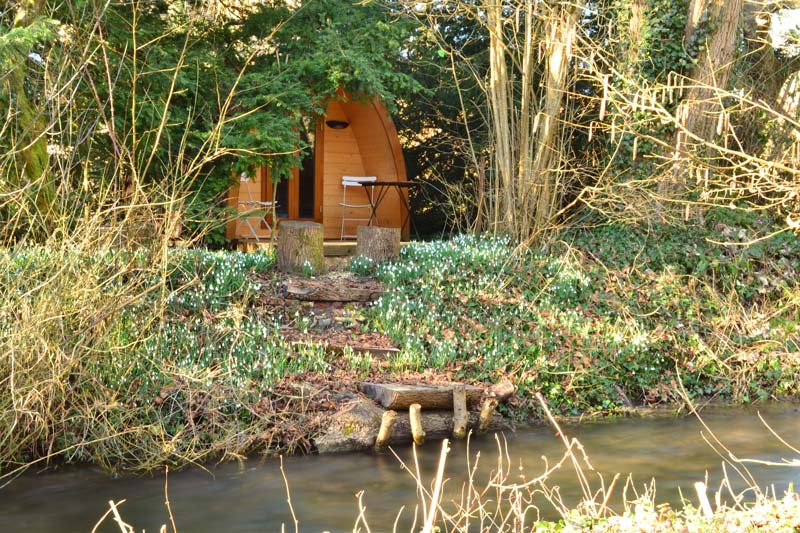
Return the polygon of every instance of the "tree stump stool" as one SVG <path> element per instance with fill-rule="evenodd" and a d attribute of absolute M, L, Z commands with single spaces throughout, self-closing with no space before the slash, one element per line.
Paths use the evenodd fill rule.
<path fill-rule="evenodd" d="M 371 259 L 376 263 L 380 263 L 399 256 L 400 250 L 401 231 L 400 228 L 393 228 L 370 226 L 358 226 L 357 233 L 356 257 L 361 256 Z"/>
<path fill-rule="evenodd" d="M 277 266 L 280 271 L 292 273 L 302 273 L 310 269 L 312 273 L 317 274 L 322 272 L 324 268 L 323 243 L 323 225 L 318 223 L 303 221 L 282 221 L 279 226 L 277 242 Z"/>

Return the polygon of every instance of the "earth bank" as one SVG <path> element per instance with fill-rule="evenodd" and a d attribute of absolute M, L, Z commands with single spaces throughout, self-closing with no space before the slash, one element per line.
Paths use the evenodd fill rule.
<path fill-rule="evenodd" d="M 33 461 L 93 462 L 109 470 L 148 470 L 262 453 L 311 452 L 331 422 L 329 417 L 357 398 L 357 382 L 462 383 L 486 386 L 508 379 L 519 389 L 499 411 L 513 422 L 542 418 L 533 394 L 540 391 L 558 416 L 588 416 L 622 411 L 625 407 L 684 403 L 688 397 L 747 402 L 796 396 L 800 375 L 798 288 L 800 245 L 792 235 L 781 232 L 747 247 L 715 243 L 719 233 L 744 240 L 771 231 L 767 221 L 753 219 L 746 225 L 709 214 L 705 228 L 608 226 L 568 230 L 542 249 L 519 252 L 505 240 L 465 236 L 404 247 L 400 261 L 379 266 L 355 259 L 347 272 L 330 274 L 354 285 L 381 287 L 382 295 L 372 303 L 316 303 L 286 298 L 286 283 L 269 254 L 173 249 L 161 257 L 144 251 L 31 248 L 5 251 L 0 258 L 0 287 L 9 297 L 2 303 L 0 329 L 3 350 L 15 356 L 2 362 L 2 469 L 9 474 Z"/>

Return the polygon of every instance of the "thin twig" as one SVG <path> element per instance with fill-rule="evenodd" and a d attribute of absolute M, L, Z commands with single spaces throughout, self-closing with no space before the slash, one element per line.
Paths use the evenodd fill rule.
<path fill-rule="evenodd" d="M 289 507 L 294 525 L 295 533 L 299 533 L 299 522 L 296 516 L 292 503 L 288 480 L 285 473 L 283 461 L 283 457 L 282 454 L 279 458 L 280 462 L 280 469 L 284 483 L 286 491 L 287 497 L 287 503 Z"/>
<path fill-rule="evenodd" d="M 164 488 L 165 500 L 165 504 L 173 531 L 173 533 L 177 533 L 177 530 L 170 503 L 169 498 L 168 480 L 169 468 L 168 464 L 165 468 L 165 484 Z"/>
<path fill-rule="evenodd" d="M 432 533 L 438 507 L 439 507 L 439 501 L 443 480 L 446 459 L 449 452 L 449 442 L 447 438 L 442 441 L 442 447 L 435 480 L 433 493 L 431 499 L 430 507 L 422 533 Z"/>

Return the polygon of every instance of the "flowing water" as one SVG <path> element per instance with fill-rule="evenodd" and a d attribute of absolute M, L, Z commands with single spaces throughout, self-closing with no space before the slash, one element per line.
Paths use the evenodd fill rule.
<path fill-rule="evenodd" d="M 722 459 L 703 439 L 707 432 L 694 417 L 679 418 L 629 419 L 565 426 L 564 433 L 580 440 L 593 467 L 609 481 L 615 473 L 631 474 L 632 486 L 640 492 L 655 477 L 657 502 L 681 503 L 681 494 L 696 503 L 693 482 L 707 479 L 712 488 L 723 478 Z M 108 509 L 108 500 L 127 500 L 119 508 L 124 519 L 140 530 L 155 532 L 169 520 L 164 504 L 164 476 L 112 479 L 90 467 L 68 467 L 52 473 L 26 474 L 0 491 L 0 532 L 88 532 Z M 400 507 L 406 506 L 400 521 L 408 532 L 416 499 L 414 481 L 391 454 L 375 456 L 368 453 L 288 458 L 283 462 L 301 532 L 352 531 L 358 513 L 357 492 L 364 490 L 363 501 L 372 532 L 390 531 Z M 269 459 L 173 473 L 169 476 L 169 497 L 179 532 L 266 531 L 280 531 L 283 523 L 288 531 L 295 531 L 278 460 Z M 703 411 L 703 418 L 715 435 L 736 457 L 772 461 L 800 458 L 771 434 L 758 418 L 758 412 L 789 444 L 800 445 L 800 410 L 797 405 L 761 405 L 758 409 L 716 408 Z M 511 481 L 519 481 L 521 471 L 529 480 L 544 471 L 544 455 L 551 465 L 563 455 L 563 444 L 548 427 L 523 429 L 508 437 L 508 456 L 513 464 Z M 469 455 L 464 444 L 453 444 L 445 472 L 449 479 L 445 499 L 456 497 L 467 473 L 467 457 L 481 451 L 481 479 L 497 464 L 497 443 L 493 436 L 472 440 Z M 760 486 L 773 485 L 779 495 L 792 484 L 800 485 L 800 467 L 771 467 L 749 464 L 749 468 Z M 549 479 L 551 485 L 559 485 L 565 503 L 575 505 L 581 493 L 569 462 Z M 418 450 L 419 465 L 427 484 L 433 476 L 441 446 L 432 441 Z M 553 508 L 545 501 L 539 502 L 544 517 L 555 518 Z M 109 518 L 98 531 L 120 531 Z M 410 448 L 397 451 L 403 461 L 412 461 Z M 611 502 L 620 502 L 622 483 L 618 485 Z"/>

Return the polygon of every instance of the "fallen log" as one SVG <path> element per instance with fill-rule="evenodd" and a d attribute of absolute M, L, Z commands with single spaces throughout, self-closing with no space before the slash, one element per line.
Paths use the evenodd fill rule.
<path fill-rule="evenodd" d="M 327 431 L 314 440 L 318 453 L 330 453 L 367 450 L 373 449 L 382 422 L 383 410 L 370 400 L 362 400 L 353 403 L 348 409 L 336 413 L 327 425 Z M 420 416 L 428 441 L 447 438 L 453 433 L 453 411 L 423 411 Z M 407 411 L 396 415 L 389 440 L 390 445 L 410 444 L 413 440 L 410 420 Z M 486 430 L 491 431 L 504 431 L 512 429 L 509 423 L 499 414 L 495 413 L 487 420 Z M 478 413 L 469 413 L 467 431 L 472 430 L 477 432 L 479 421 Z"/>
<path fill-rule="evenodd" d="M 418 385 L 382 384 L 367 382 L 358 383 L 359 391 L 378 402 L 386 409 L 404 410 L 417 402 L 423 409 L 453 409 L 453 390 L 456 384 L 442 385 Z M 480 401 L 483 391 L 480 387 L 471 386 L 465 386 L 468 407 L 476 404 Z"/>
<path fill-rule="evenodd" d="M 448 411 L 428 411 L 422 413 L 422 423 L 425 429 L 426 440 L 436 440 L 450 437 L 453 429 L 453 413 Z M 397 416 L 389 444 L 406 444 L 413 441 L 410 421 L 407 414 L 402 413 Z M 495 413 L 487 422 L 486 431 L 501 431 L 511 429 L 510 425 L 500 415 Z M 470 413 L 466 431 L 472 430 L 477 432 L 479 421 L 478 413 Z"/>
<path fill-rule="evenodd" d="M 494 397 L 501 403 L 506 402 L 517 390 L 515 385 L 507 377 L 503 377 L 501 381 L 490 386 L 488 391 L 490 396 Z"/>
<path fill-rule="evenodd" d="M 377 290 L 373 287 L 363 288 L 355 287 L 348 284 L 341 284 L 331 280 L 309 280 L 291 279 L 284 283 L 286 298 L 291 299 L 307 301 L 332 302 L 368 302 L 378 299 L 382 294 L 382 290 Z"/>

